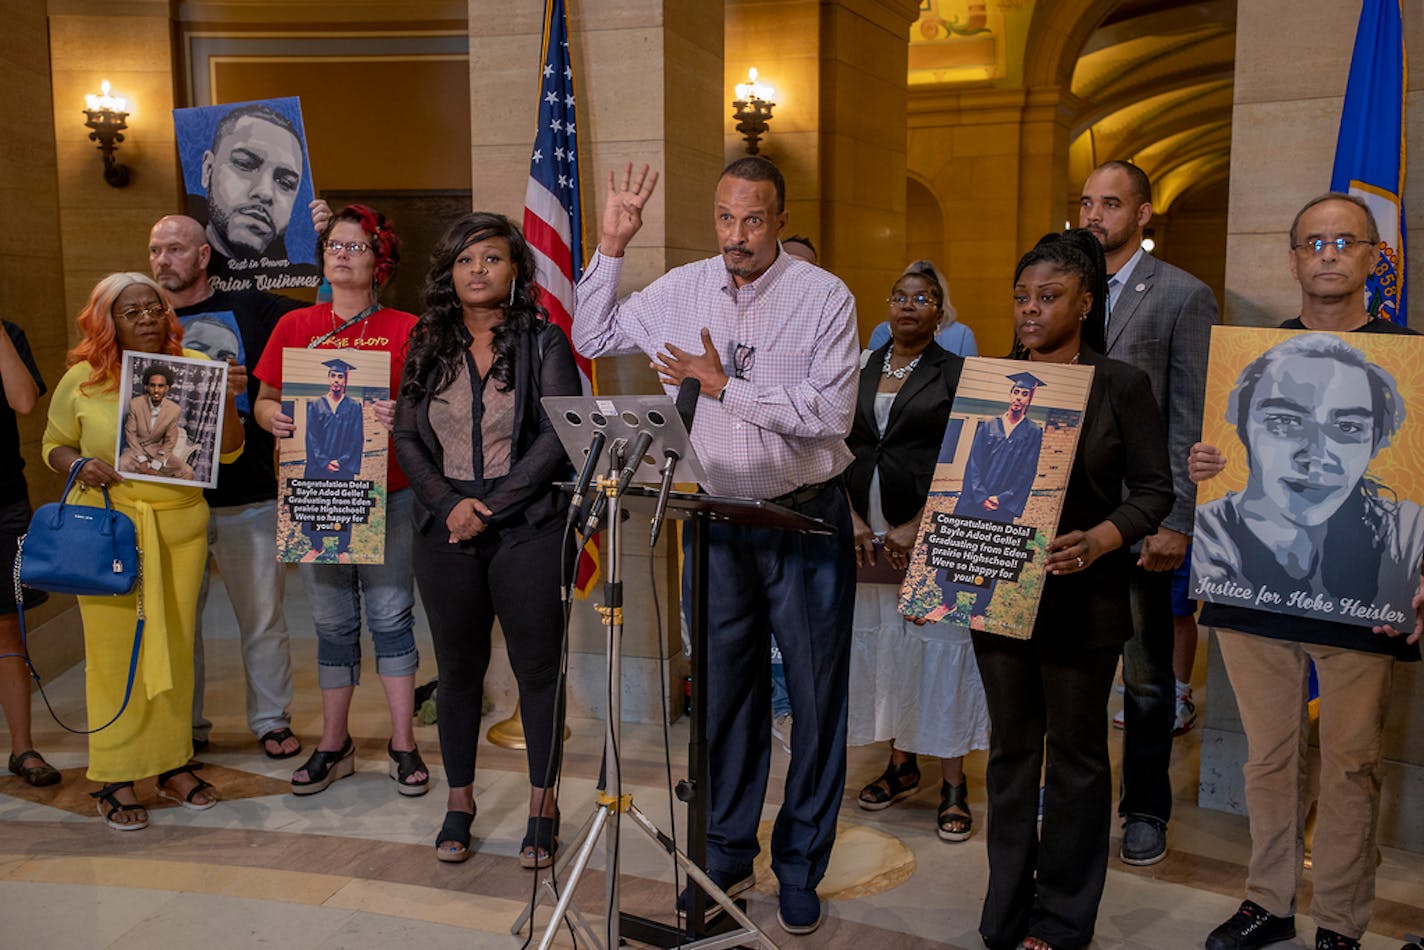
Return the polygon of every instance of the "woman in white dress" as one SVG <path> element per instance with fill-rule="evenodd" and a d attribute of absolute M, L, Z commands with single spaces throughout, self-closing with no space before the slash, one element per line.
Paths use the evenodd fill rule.
<path fill-rule="evenodd" d="M 849 741 L 853 746 L 891 739 L 891 760 L 882 775 L 859 791 L 858 804 L 864 810 L 880 810 L 915 793 L 921 781 L 917 754 L 940 756 L 942 777 L 937 823 L 940 838 L 962 842 L 972 834 L 973 821 L 962 759 L 969 751 L 988 748 L 989 718 L 968 628 L 947 623 L 913 624 L 898 613 L 898 582 L 874 583 L 863 576 L 857 590 L 850 678 Z M 891 342 L 869 353 L 862 370 L 857 408 L 848 444 L 856 457 L 847 473 L 858 564 L 903 570 L 914 544 L 963 363 L 934 342 L 947 296 L 941 275 L 928 262 L 917 262 L 898 279 L 888 300 Z"/>

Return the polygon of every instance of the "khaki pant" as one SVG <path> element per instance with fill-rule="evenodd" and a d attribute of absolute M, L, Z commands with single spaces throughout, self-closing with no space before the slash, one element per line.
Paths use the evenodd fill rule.
<path fill-rule="evenodd" d="M 1248 745 L 1248 758 L 1243 768 L 1252 847 L 1245 896 L 1276 916 L 1293 914 L 1303 862 L 1307 743 L 1310 728 L 1307 707 L 1309 660 L 1315 662 L 1320 692 L 1319 739 L 1321 758 L 1320 788 L 1312 855 L 1314 892 L 1311 913 L 1317 924 L 1358 940 L 1365 933 L 1374 901 L 1376 844 L 1381 785 L 1382 733 L 1394 659 L 1390 656 L 1274 639 L 1218 628 L 1222 658 L 1236 696 Z"/>

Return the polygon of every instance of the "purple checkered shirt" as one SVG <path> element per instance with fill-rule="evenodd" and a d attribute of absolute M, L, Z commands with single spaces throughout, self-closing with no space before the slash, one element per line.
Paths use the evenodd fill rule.
<path fill-rule="evenodd" d="M 720 256 L 680 266 L 619 303 L 617 292 L 623 260 L 595 253 L 577 287 L 572 338 L 576 349 L 586 357 L 637 351 L 653 356 L 669 342 L 691 353 L 702 353 L 701 329 L 707 326 L 729 377 L 733 375 L 739 346 L 742 352 L 743 378 L 730 378 L 722 402 L 705 395 L 699 402 L 691 440 L 706 474 L 705 489 L 720 495 L 768 499 L 836 477 L 852 460 L 845 443 L 855 407 L 858 370 L 858 336 L 854 300 L 843 282 L 826 271 L 781 253 L 766 272 L 754 281 L 736 288 Z M 664 387 L 675 397 L 676 387 Z"/>

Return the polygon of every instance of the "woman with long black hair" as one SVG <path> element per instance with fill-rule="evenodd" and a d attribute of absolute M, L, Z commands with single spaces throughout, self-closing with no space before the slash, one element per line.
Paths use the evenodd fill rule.
<path fill-rule="evenodd" d="M 437 722 L 449 789 L 446 818 L 437 838 L 437 858 L 451 863 L 467 859 L 475 806 L 472 786 L 492 623 L 498 616 L 518 686 L 530 777 L 530 815 L 520 854 L 523 867 L 548 867 L 557 847 L 558 814 L 553 789 L 561 750 L 563 706 L 558 677 L 562 620 L 559 589 L 566 550 L 563 540 L 565 504 L 553 484 L 572 472 L 556 433 L 540 405 L 541 397 L 579 394 L 580 382 L 569 341 L 539 304 L 533 253 L 515 224 L 496 213 L 472 213 L 451 224 L 435 249 L 425 289 L 426 308 L 411 337 L 394 429 L 396 453 L 415 490 L 415 574 L 431 626 L 438 667 Z"/>

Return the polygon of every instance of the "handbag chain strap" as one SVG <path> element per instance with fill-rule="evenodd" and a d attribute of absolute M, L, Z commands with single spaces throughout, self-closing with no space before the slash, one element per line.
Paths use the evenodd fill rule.
<path fill-rule="evenodd" d="M 142 641 L 142 635 L 146 620 L 144 601 L 144 569 L 143 548 L 136 546 L 136 623 L 124 695 L 119 709 L 107 723 L 92 729 L 78 730 L 64 723 L 55 712 L 45 692 L 43 682 L 29 655 L 21 570 L 24 543 L 27 535 L 22 535 L 17 539 L 12 574 L 15 601 L 21 634 L 21 657 L 26 665 L 51 716 L 63 729 L 75 734 L 86 735 L 98 732 L 113 724 L 125 711 L 130 700 L 135 682 Z M 80 468 L 89 458 L 81 457 L 72 463 L 62 502 L 66 500 Z M 106 507 L 112 510 L 107 488 L 103 487 Z M 115 571 L 120 570 L 120 562 L 115 560 Z"/>

